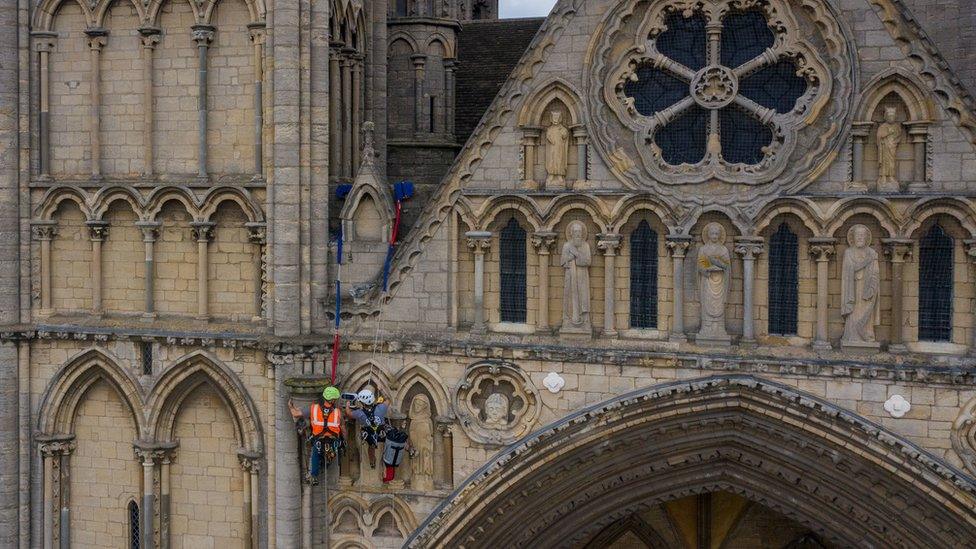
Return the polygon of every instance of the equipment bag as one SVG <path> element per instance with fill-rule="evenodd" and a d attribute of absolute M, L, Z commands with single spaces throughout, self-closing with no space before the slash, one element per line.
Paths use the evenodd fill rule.
<path fill-rule="evenodd" d="M 383 460 L 385 465 L 394 467 L 399 466 L 402 462 L 408 436 L 406 432 L 390 427 L 386 433 L 386 442 L 384 447 Z"/>

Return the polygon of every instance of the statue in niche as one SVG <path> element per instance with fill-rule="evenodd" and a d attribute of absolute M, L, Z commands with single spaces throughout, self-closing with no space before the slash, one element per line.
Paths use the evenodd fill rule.
<path fill-rule="evenodd" d="M 567 228 L 567 240 L 562 247 L 560 263 L 565 269 L 563 300 L 563 317 L 562 330 L 580 333 L 587 333 L 591 330 L 589 317 L 590 307 L 590 295 L 588 270 L 592 260 L 590 246 L 586 241 L 587 233 L 585 225 L 579 220 L 571 222 Z"/>
<path fill-rule="evenodd" d="M 409 412 L 410 425 L 409 430 L 411 477 L 411 488 L 419 490 L 433 490 L 434 461 L 433 452 L 434 431 L 432 418 L 430 401 L 426 395 L 421 394 L 414 397 L 410 403 Z"/>
<path fill-rule="evenodd" d="M 842 345 L 853 346 L 877 346 L 875 339 L 875 328 L 880 322 L 880 271 L 877 251 L 870 247 L 871 239 L 871 232 L 866 226 L 857 224 L 848 231 L 847 240 L 849 247 L 844 254 L 842 265 L 841 314 L 845 321 Z"/>
<path fill-rule="evenodd" d="M 878 188 L 882 191 L 891 191 L 895 192 L 899 190 L 899 183 L 897 177 L 897 152 L 899 144 L 903 141 L 905 134 L 902 124 L 897 121 L 896 109 L 892 107 L 886 107 L 884 111 L 884 118 L 877 131 L 878 157 Z"/>
<path fill-rule="evenodd" d="M 713 222 L 706 225 L 702 234 L 703 245 L 699 248 L 697 260 L 701 311 L 701 324 L 698 335 L 697 342 L 705 344 L 728 343 L 730 339 L 725 326 L 725 310 L 730 287 L 731 273 L 731 264 L 730 253 L 725 245 L 726 235 L 725 230 L 719 223 Z"/>
<path fill-rule="evenodd" d="M 484 404 L 485 424 L 488 428 L 503 430 L 508 428 L 509 422 L 508 418 L 510 411 L 510 405 L 509 398 L 503 394 L 498 392 L 494 392 L 487 397 Z"/>
<path fill-rule="evenodd" d="M 555 110 L 550 113 L 550 125 L 545 132 L 546 148 L 546 165 L 547 175 L 546 184 L 547 188 L 565 187 L 568 163 L 569 143 L 570 134 L 568 129 L 561 121 L 561 113 Z"/>

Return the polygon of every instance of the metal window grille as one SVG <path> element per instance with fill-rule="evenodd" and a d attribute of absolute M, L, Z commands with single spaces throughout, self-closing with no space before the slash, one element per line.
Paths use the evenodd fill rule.
<path fill-rule="evenodd" d="M 773 46 L 775 37 L 761 12 L 754 10 L 746 11 L 732 11 L 723 19 L 723 30 L 721 37 L 720 57 L 722 65 L 731 68 L 735 68 L 760 55 L 768 48 Z"/>
<path fill-rule="evenodd" d="M 798 240 L 796 236 L 784 222 L 771 237 L 769 247 L 769 265 L 768 298 L 769 314 L 768 329 L 771 334 L 786 335 L 795 335 L 797 331 L 798 285 Z"/>
<path fill-rule="evenodd" d="M 657 328 L 658 324 L 658 235 L 650 226 L 647 221 L 641 221 L 630 237 L 630 326 L 636 328 Z"/>
<path fill-rule="evenodd" d="M 705 66 L 707 55 L 707 45 L 706 22 L 705 18 L 700 12 L 686 18 L 681 13 L 673 13 L 666 18 L 665 23 L 667 30 L 660 34 L 656 42 L 656 46 L 659 52 L 695 71 L 699 70 Z"/>
<path fill-rule="evenodd" d="M 152 342 L 147 341 L 140 343 L 141 349 L 142 375 L 152 375 L 153 371 L 153 355 Z"/>
<path fill-rule="evenodd" d="M 130 549 L 140 549 L 140 527 L 139 523 L 140 517 L 139 507 L 135 500 L 131 500 L 127 506 L 127 510 L 129 526 L 129 545 Z"/>
<path fill-rule="evenodd" d="M 919 339 L 927 341 L 951 341 L 952 332 L 953 270 L 953 255 L 954 247 L 953 240 L 940 225 L 934 225 L 920 241 L 919 266 Z"/>
<path fill-rule="evenodd" d="M 526 233 L 513 216 L 501 231 L 500 242 L 500 314 L 502 322 L 526 323 Z"/>

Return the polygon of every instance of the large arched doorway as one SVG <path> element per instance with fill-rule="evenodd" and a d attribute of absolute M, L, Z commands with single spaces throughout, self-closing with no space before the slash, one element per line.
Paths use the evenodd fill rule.
<path fill-rule="evenodd" d="M 750 376 L 728 375 L 667 384 L 633 392 L 572 414 L 507 448 L 463 483 L 408 540 L 408 547 L 585 547 L 615 525 L 675 500 L 706 494 L 727 494 L 757 504 L 805 528 L 825 546 L 890 547 L 959 547 L 976 540 L 976 481 L 910 443 L 851 412 L 787 386 Z"/>

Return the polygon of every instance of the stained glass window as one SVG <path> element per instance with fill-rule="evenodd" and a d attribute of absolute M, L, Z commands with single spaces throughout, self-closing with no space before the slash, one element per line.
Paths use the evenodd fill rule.
<path fill-rule="evenodd" d="M 772 334 L 783 335 L 793 335 L 797 334 L 798 280 L 798 237 L 784 222 L 771 237 L 769 243 L 769 255 L 768 305 L 769 309 L 768 331 Z"/>
<path fill-rule="evenodd" d="M 623 87 L 623 95 L 632 100 L 635 111 L 645 117 L 652 118 L 647 139 L 660 149 L 663 161 L 668 165 L 695 164 L 715 157 L 728 164 L 758 165 L 764 160 L 776 136 L 777 121 L 773 117 L 793 112 L 799 99 L 808 91 L 809 83 L 797 74 L 798 66 L 783 50 L 775 48 L 775 35 L 761 9 L 730 10 L 720 20 L 718 40 L 709 41 L 706 29 L 708 22 L 702 12 L 689 10 L 672 13 L 665 18 L 665 30 L 650 39 L 651 51 L 646 62 L 639 66 Z"/>
<path fill-rule="evenodd" d="M 657 287 L 658 271 L 658 235 L 650 226 L 647 221 L 641 221 L 630 237 L 630 326 L 634 328 L 658 328 L 658 291 Z"/>
<path fill-rule="evenodd" d="M 500 240 L 500 314 L 502 322 L 526 323 L 526 233 L 513 216 L 501 231 Z"/>
<path fill-rule="evenodd" d="M 940 225 L 935 225 L 925 235 L 920 242 L 919 257 L 919 312 L 918 323 L 920 340 L 929 341 L 951 341 L 952 331 L 953 269 L 953 240 Z"/>

